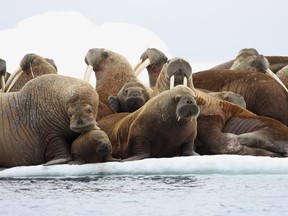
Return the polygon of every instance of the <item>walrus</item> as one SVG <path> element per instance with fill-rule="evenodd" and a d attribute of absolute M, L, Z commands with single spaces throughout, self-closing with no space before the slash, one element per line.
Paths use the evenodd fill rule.
<path fill-rule="evenodd" d="M 145 67 L 147 69 L 149 81 L 149 87 L 153 89 L 156 83 L 156 81 L 161 70 L 163 66 L 168 60 L 168 59 L 164 53 L 157 49 L 153 48 L 149 48 L 145 50 L 140 57 L 140 61 L 138 62 L 134 68 L 134 70 L 137 77 L 142 71 Z"/>
<path fill-rule="evenodd" d="M 71 153 L 73 161 L 72 161 L 68 164 L 79 164 L 90 163 L 118 161 L 118 160 L 112 157 L 112 146 L 110 141 L 106 133 L 102 130 L 98 128 L 93 128 L 92 130 L 86 131 L 80 134 L 73 142 L 71 146 Z"/>
<path fill-rule="evenodd" d="M 99 116 L 104 117 L 109 110 L 113 113 L 109 106 L 108 97 L 111 95 L 116 95 L 125 84 L 129 82 L 141 82 L 137 77 L 134 72 L 132 67 L 126 58 L 120 54 L 103 48 L 92 48 L 94 49 L 89 49 L 85 57 L 85 63 L 87 64 L 87 68 L 85 72 L 84 79 L 85 81 L 89 82 L 92 70 L 92 68 L 95 73 L 96 79 L 96 90 L 99 95 L 99 100 L 108 111 L 102 113 L 102 110 L 99 109 Z M 150 94 L 151 90 L 149 87 L 146 87 L 149 94 Z"/>
<path fill-rule="evenodd" d="M 269 67 L 269 63 L 267 59 L 262 55 L 258 54 L 258 52 L 254 49 L 241 49 L 239 53 L 230 69 L 230 70 L 237 71 L 258 72 L 266 74 L 270 76 L 278 82 L 286 91 L 288 94 L 288 90 L 280 78 L 271 71 Z"/>
<path fill-rule="evenodd" d="M 200 108 L 200 114 L 197 119 L 197 139 L 201 146 L 196 146 L 196 150 L 203 147 L 212 154 L 237 154 L 244 155 L 267 156 L 272 156 L 277 157 L 288 156 L 288 127 L 276 120 L 265 116 L 259 116 L 239 106 L 226 101 L 215 98 L 197 89 L 193 88 L 192 71 L 188 62 L 180 58 L 175 58 L 170 60 L 167 64 L 173 64 L 173 67 L 165 66 L 161 71 L 156 84 L 158 92 L 164 92 L 171 89 L 171 76 L 177 76 L 179 83 L 182 75 L 182 80 L 186 79 L 187 85 L 196 93 L 196 102 Z M 166 67 L 170 70 L 165 70 Z M 188 71 L 181 71 L 185 69 Z"/>
<path fill-rule="evenodd" d="M 20 66 L 15 72 L 11 74 L 6 82 L 6 85 L 4 89 L 4 92 L 14 91 L 18 91 L 30 80 L 38 76 L 46 74 L 57 74 L 56 66 L 53 60 L 46 59 L 43 57 L 39 55 L 34 54 L 30 53 L 32 54 L 27 54 L 22 58 L 20 62 Z"/>
<path fill-rule="evenodd" d="M 124 85 L 120 90 L 117 95 L 112 95 L 108 97 L 109 104 L 111 109 L 116 113 L 121 112 L 133 112 L 143 106 L 150 98 L 150 96 L 146 89 L 144 85 L 138 82 L 129 82 Z"/>
<path fill-rule="evenodd" d="M 170 90 L 161 93 L 147 101 L 142 107 L 132 113 L 118 113 L 107 116 L 101 119 L 98 123 L 100 128 L 106 132 L 112 144 L 112 157 L 124 160 L 122 161 L 138 160 L 146 158 L 152 158 L 197 155 L 194 151 L 194 142 L 197 132 L 197 117 L 200 111 L 198 106 L 195 101 L 194 92 L 190 89 L 184 86 L 178 86 Z"/>
<path fill-rule="evenodd" d="M 164 53 L 159 50 L 155 48 L 149 48 L 144 51 L 140 57 L 140 61 L 138 62 L 134 68 L 134 70 L 137 76 L 146 68 L 148 73 L 149 81 L 149 86 L 153 89 L 155 86 L 158 77 L 161 71 L 164 64 L 168 62 L 168 58 L 167 57 Z M 221 99 L 224 100 L 237 104 L 245 108 L 246 104 L 244 98 L 240 95 L 231 91 L 224 91 L 212 92 L 206 89 L 199 89 L 205 92 L 211 92 L 209 94 Z M 153 93 L 157 95 L 157 92 Z"/>
<path fill-rule="evenodd" d="M 96 125 L 96 118 L 99 100 L 98 95 L 93 86 L 82 80 L 70 77 L 54 74 L 47 74 L 35 78 L 26 83 L 20 91 L 0 94 L 0 111 L 1 109 L 0 122 L 1 127 L 0 134 L 0 167 L 7 167 L 33 165 L 43 164 L 48 165 L 66 163 L 72 160 L 70 150 L 70 146 L 80 133 L 93 129 Z"/>
<path fill-rule="evenodd" d="M 253 48 L 242 48 L 238 53 L 235 59 L 231 60 L 215 66 L 210 69 L 214 70 L 218 70 L 234 68 L 237 65 L 242 61 L 248 57 L 254 56 L 258 56 L 259 54 L 257 50 Z M 275 73 L 279 70 L 288 65 L 288 56 L 263 56 L 268 60 L 269 64 L 269 69 Z"/>
<path fill-rule="evenodd" d="M 243 96 L 238 94 L 231 91 L 227 91 L 213 92 L 208 92 L 204 90 L 202 90 L 212 96 L 217 98 L 223 100 L 236 104 L 244 108 L 246 108 L 246 104 L 245 100 Z"/>

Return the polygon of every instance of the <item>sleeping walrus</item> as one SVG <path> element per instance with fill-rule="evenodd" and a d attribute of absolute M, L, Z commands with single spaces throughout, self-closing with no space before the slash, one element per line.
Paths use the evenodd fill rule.
<path fill-rule="evenodd" d="M 99 127 L 107 133 L 112 144 L 113 154 L 112 154 L 114 158 L 120 158 L 126 160 L 134 160 L 152 157 L 163 157 L 184 156 L 195 155 L 194 148 L 194 142 L 197 132 L 197 117 L 199 113 L 199 108 L 195 101 L 195 96 L 192 90 L 184 86 L 178 86 L 168 91 L 166 91 L 150 99 L 139 109 L 131 113 L 118 113 L 107 116 L 99 121 Z"/>

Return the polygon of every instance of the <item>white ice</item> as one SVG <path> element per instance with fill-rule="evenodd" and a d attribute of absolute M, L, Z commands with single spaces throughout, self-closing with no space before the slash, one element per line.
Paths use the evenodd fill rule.
<path fill-rule="evenodd" d="M 85 177 L 112 175 L 197 175 L 224 174 L 231 175 L 254 174 L 281 174 L 288 175 L 288 158 L 282 158 L 261 157 L 251 156 L 229 155 L 215 155 L 213 156 L 197 156 L 185 157 L 163 158 L 151 158 L 142 160 L 127 162 L 112 162 L 77 165 L 61 165 L 45 166 L 41 165 L 33 166 L 23 166 L 4 169 L 0 171 L 0 178 L 62 178 Z"/>

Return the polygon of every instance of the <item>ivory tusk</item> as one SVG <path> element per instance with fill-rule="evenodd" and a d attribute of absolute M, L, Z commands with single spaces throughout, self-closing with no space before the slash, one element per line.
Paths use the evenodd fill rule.
<path fill-rule="evenodd" d="M 94 127 L 95 130 L 101 130 L 96 124 Z"/>
<path fill-rule="evenodd" d="M 4 92 L 5 84 L 5 77 L 3 76 L 1 76 L 1 87 L 2 87 L 0 91 L 0 92 Z"/>
<path fill-rule="evenodd" d="M 175 77 L 173 74 L 170 79 L 170 89 L 172 89 L 174 87 L 175 83 Z"/>
<path fill-rule="evenodd" d="M 7 81 L 5 86 L 2 91 L 5 92 L 9 92 L 16 82 L 24 72 L 23 71 L 21 67 L 19 67 L 15 72 L 11 74 Z"/>
<path fill-rule="evenodd" d="M 184 76 L 183 83 L 183 85 L 187 87 L 187 78 L 188 77 Z"/>
<path fill-rule="evenodd" d="M 268 68 L 266 71 L 267 75 L 271 76 L 273 78 L 281 85 L 282 85 L 282 86 L 286 91 L 288 94 L 288 91 L 286 87 L 283 83 L 279 78 L 277 75 L 276 75 Z"/>
<path fill-rule="evenodd" d="M 140 73 L 141 72 L 147 67 L 147 66 L 151 64 L 151 62 L 149 58 L 147 58 L 142 64 L 140 59 L 140 62 L 135 66 L 134 71 L 137 77 Z"/>
<path fill-rule="evenodd" d="M 88 65 L 85 72 L 84 77 L 84 81 L 88 82 L 89 83 L 92 71 L 93 71 L 93 66 L 92 65 Z"/>

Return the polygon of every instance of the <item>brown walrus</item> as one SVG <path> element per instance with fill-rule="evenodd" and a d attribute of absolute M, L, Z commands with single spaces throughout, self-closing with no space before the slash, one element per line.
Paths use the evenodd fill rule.
<path fill-rule="evenodd" d="M 53 74 L 39 76 L 31 80 L 18 92 L 0 93 L 0 111 L 1 109 L 0 122 L 1 127 L 0 134 L 0 167 L 7 167 L 44 164 L 49 165 L 53 164 L 66 163 L 72 160 L 70 150 L 70 145 L 80 133 L 93 129 L 96 124 L 96 118 L 99 99 L 96 91 L 91 85 L 84 81 L 75 78 Z"/>
<path fill-rule="evenodd" d="M 131 113 L 117 113 L 105 117 L 98 122 L 100 128 L 106 132 L 111 142 L 113 151 L 113 157 L 128 160 L 137 160 L 150 157 L 151 158 L 195 155 L 194 148 L 194 141 L 197 131 L 197 117 L 199 113 L 199 108 L 195 102 L 194 97 L 194 92 L 190 89 L 184 86 L 178 86 L 168 91 L 166 91 L 150 99 L 139 109 Z"/>
<path fill-rule="evenodd" d="M 98 115 L 103 117 L 114 112 L 109 107 L 108 97 L 111 95 L 117 95 L 122 86 L 131 81 L 142 83 L 136 76 L 134 72 L 132 67 L 126 58 L 118 53 L 102 48 L 89 49 L 85 57 L 85 62 L 87 65 L 87 69 L 85 73 L 84 80 L 89 81 L 91 75 L 92 69 L 95 73 L 96 79 L 96 90 L 99 95 L 99 100 L 103 107 L 105 107 L 105 113 L 99 106 L 99 111 Z M 147 86 L 147 90 L 150 94 L 151 90 Z M 96 119 L 100 119 L 100 117 Z"/>
<path fill-rule="evenodd" d="M 108 97 L 110 107 L 113 111 L 117 113 L 120 112 L 133 112 L 143 106 L 150 98 L 150 96 L 146 89 L 144 85 L 138 82 L 129 82 L 124 85 L 120 90 L 117 95 L 112 95 Z"/>
<path fill-rule="evenodd" d="M 142 72 L 144 68 L 146 68 L 148 73 L 150 88 L 154 88 L 158 77 L 162 69 L 163 65 L 169 61 L 165 54 L 159 50 L 154 48 L 148 48 L 148 49 L 144 51 L 140 57 L 140 62 L 135 66 L 134 70 L 137 76 Z M 213 92 L 209 91 L 210 93 L 209 94 L 214 96 L 220 99 L 229 101 L 230 102 L 237 104 L 245 108 L 246 108 L 246 103 L 243 97 L 243 96 L 240 95 L 231 91 L 223 91 Z M 208 90 L 204 89 L 200 89 L 203 90 L 201 91 L 208 92 Z M 157 92 L 156 91 L 153 95 L 157 94 Z"/>
<path fill-rule="evenodd" d="M 99 162 L 118 161 L 118 160 L 113 158 L 112 155 L 112 146 L 110 141 L 106 133 L 102 130 L 98 128 L 94 128 L 94 129 L 81 133 L 74 141 L 71 146 L 71 152 L 73 161 L 69 163 L 72 164 L 95 163 Z"/>
<path fill-rule="evenodd" d="M 6 85 L 4 89 L 5 92 L 10 91 L 18 91 L 30 80 L 38 76 L 46 74 L 57 74 L 57 72 L 55 64 L 53 60 L 46 59 L 41 56 L 34 54 L 26 54 L 22 59 L 20 63 L 20 67 L 13 73 L 11 74 L 6 82 Z"/>
<path fill-rule="evenodd" d="M 280 122 L 271 118 L 262 116 L 258 116 L 251 112 L 241 107 L 225 101 L 217 99 L 203 92 L 193 88 L 192 74 L 192 70 L 189 70 L 189 63 L 183 59 L 175 58 L 170 60 L 167 64 L 173 64 L 173 67 L 166 66 L 162 69 L 156 84 L 158 92 L 164 92 L 171 89 L 171 76 L 178 76 L 178 82 L 186 76 L 187 84 L 196 94 L 196 101 L 200 108 L 200 114 L 197 120 L 197 140 L 199 140 L 201 145 L 212 154 L 231 154 L 271 156 L 288 156 L 288 128 Z M 182 71 L 185 67 L 188 71 Z M 170 68 L 169 71 L 164 69 L 165 68 Z"/>

